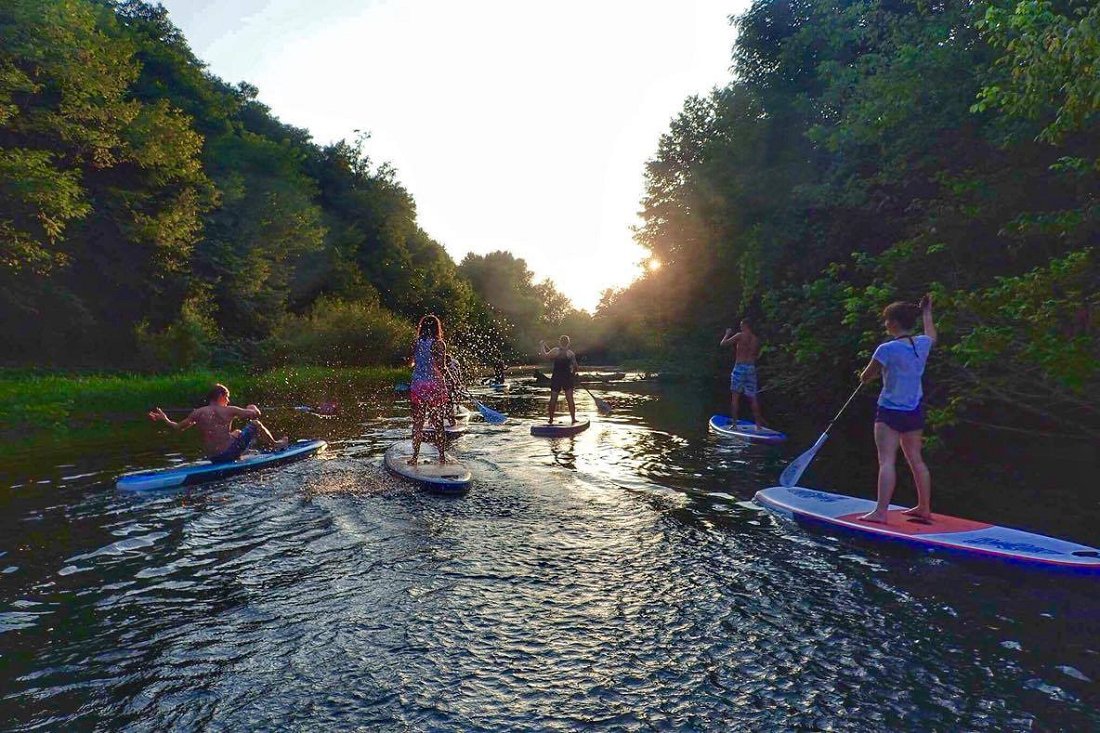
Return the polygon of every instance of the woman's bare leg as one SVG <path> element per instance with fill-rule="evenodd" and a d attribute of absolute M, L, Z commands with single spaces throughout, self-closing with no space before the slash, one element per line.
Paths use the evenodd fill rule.
<path fill-rule="evenodd" d="M 413 453 L 408 462 L 411 466 L 417 463 L 420 447 L 423 437 L 423 427 L 425 418 L 423 405 L 415 401 L 412 408 L 413 429 L 412 440 Z"/>
<path fill-rule="evenodd" d="M 889 505 L 896 486 L 896 455 L 900 439 L 900 434 L 883 423 L 877 421 L 874 425 L 874 435 L 877 448 L 879 465 L 876 509 L 860 517 L 861 520 L 887 524 Z"/>
<path fill-rule="evenodd" d="M 916 487 L 918 499 L 917 505 L 904 513 L 926 519 L 931 518 L 930 500 L 931 492 L 931 483 L 930 472 L 922 457 L 922 443 L 923 431 L 913 431 L 900 435 L 900 445 L 910 467 Z"/>
<path fill-rule="evenodd" d="M 571 388 L 565 390 L 565 395 L 572 423 L 577 423 L 575 412 L 574 392 L 572 388 Z"/>
<path fill-rule="evenodd" d="M 551 396 L 549 406 L 549 418 L 548 422 L 552 424 L 554 420 L 558 398 L 558 391 L 552 389 Z"/>
<path fill-rule="evenodd" d="M 444 427 L 446 404 L 436 407 L 432 412 L 432 416 L 434 428 L 433 443 L 437 449 L 439 458 L 439 463 L 446 463 L 446 447 L 447 435 Z"/>

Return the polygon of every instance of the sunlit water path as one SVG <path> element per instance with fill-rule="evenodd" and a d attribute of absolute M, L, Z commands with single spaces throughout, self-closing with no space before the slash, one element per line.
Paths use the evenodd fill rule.
<path fill-rule="evenodd" d="M 478 423 L 455 447 L 475 471 L 475 488 L 461 500 L 429 496 L 382 473 L 383 448 L 408 430 L 407 405 L 375 402 L 335 419 L 277 411 L 267 421 L 331 441 L 322 458 L 197 489 L 136 497 L 115 492 L 111 479 L 123 468 L 166 464 L 194 445 L 153 433 L 126 445 L 89 445 L 78 455 L 53 455 L 28 448 L 0 465 L 0 729 L 201 730 L 576 730 L 595 725 L 624 730 L 1088 730 L 1100 727 L 1100 599 L 1094 581 L 1058 578 L 834 539 L 775 519 L 749 501 L 821 427 L 787 416 L 795 437 L 783 450 L 724 443 L 706 434 L 705 419 L 718 402 L 689 388 L 643 386 L 611 393 L 619 410 L 573 440 L 549 441 L 528 436 L 529 420 L 544 408 L 544 391 L 483 396 L 513 418 L 502 427 Z M 1079 504 L 1082 486 L 1016 487 L 1008 473 L 971 466 L 937 470 L 944 509 L 1096 543 L 1097 503 Z M 869 495 L 870 446 L 838 437 L 807 478 L 824 489 Z"/>

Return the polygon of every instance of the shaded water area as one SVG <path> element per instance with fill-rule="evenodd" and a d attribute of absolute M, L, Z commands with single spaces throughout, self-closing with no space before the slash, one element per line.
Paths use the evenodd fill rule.
<path fill-rule="evenodd" d="M 1100 599 L 1095 582 L 830 537 L 775 518 L 750 502 L 755 491 L 774 484 L 783 464 L 811 443 L 823 425 L 797 409 L 774 406 L 774 423 L 793 438 L 779 449 L 718 440 L 706 432 L 706 417 L 723 406 L 720 392 L 689 386 L 638 384 L 601 391 L 618 409 L 575 438 L 555 441 L 530 437 L 529 426 L 545 407 L 545 389 L 479 394 L 512 418 L 500 427 L 478 422 L 454 446 L 476 475 L 466 498 L 434 497 L 388 476 L 381 469 L 382 451 L 408 430 L 408 404 L 395 395 L 376 396 L 333 419 L 274 408 L 264 418 L 274 428 L 331 442 L 323 457 L 209 486 L 137 496 L 115 491 L 112 478 L 121 470 L 161 466 L 197 455 L 194 436 L 174 437 L 134 419 L 114 418 L 115 437 L 3 448 L 0 481 L 0 730 L 577 730 L 591 726 L 627 730 L 1096 730 L 1100 725 Z M 959 449 L 952 461 L 932 456 L 936 509 L 1100 545 L 1093 446 L 1021 450 L 1018 444 Z M 853 416 L 819 456 L 801 484 L 836 492 L 872 496 L 874 456 L 866 414 Z M 913 496 L 906 478 L 898 500 Z"/>

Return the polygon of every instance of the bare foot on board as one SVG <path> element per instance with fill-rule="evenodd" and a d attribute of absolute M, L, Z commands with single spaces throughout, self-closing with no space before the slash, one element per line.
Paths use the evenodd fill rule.
<path fill-rule="evenodd" d="M 902 514 L 913 517 L 925 520 L 931 520 L 931 512 L 928 510 L 923 510 L 918 505 L 909 509 L 902 511 Z"/>
<path fill-rule="evenodd" d="M 868 513 L 859 517 L 859 521 L 862 521 L 874 523 L 888 524 L 888 515 L 885 513 L 881 513 L 876 510 Z"/>
<path fill-rule="evenodd" d="M 286 449 L 289 445 L 289 436 L 284 436 L 275 442 L 275 450 L 282 450 Z"/>

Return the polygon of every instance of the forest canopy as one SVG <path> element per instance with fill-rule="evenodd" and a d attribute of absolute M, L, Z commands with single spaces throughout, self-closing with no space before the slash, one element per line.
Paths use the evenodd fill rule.
<path fill-rule="evenodd" d="M 935 420 L 1077 435 L 1100 435 L 1100 357 L 1096 321 L 1100 283 L 1100 5 L 1086 0 L 995 0 L 985 3 L 900 2 L 895 0 L 757 0 L 736 19 L 731 80 L 711 93 L 687 99 L 644 168 L 646 186 L 636 238 L 661 265 L 624 290 L 605 292 L 593 317 L 575 310 L 550 282 L 537 282 L 524 261 L 507 252 L 468 255 L 459 265 L 418 226 L 414 200 L 390 166 L 370 159 L 367 136 L 323 145 L 276 118 L 248 83 L 228 84 L 206 70 L 162 7 L 137 0 L 8 0 L 0 5 L 0 329 L 6 365 L 168 370 L 202 363 L 390 363 L 402 359 L 417 316 L 439 312 L 473 362 L 528 359 L 537 340 L 568 331 L 590 359 L 626 360 L 671 372 L 717 377 L 723 364 L 717 337 L 745 314 L 757 321 L 766 344 L 762 365 L 768 387 L 807 404 L 832 404 L 882 337 L 881 310 L 888 302 L 933 292 L 942 335 L 928 378 Z"/>

